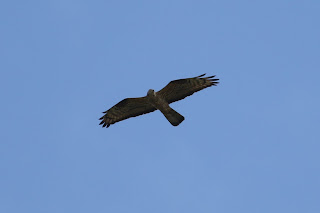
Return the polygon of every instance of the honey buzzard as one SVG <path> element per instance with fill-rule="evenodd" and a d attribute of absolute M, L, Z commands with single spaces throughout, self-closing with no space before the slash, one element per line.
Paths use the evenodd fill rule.
<path fill-rule="evenodd" d="M 196 92 L 208 87 L 217 85 L 219 79 L 214 79 L 215 76 L 203 77 L 205 74 L 199 76 L 191 78 L 181 79 L 172 81 L 162 89 L 156 93 L 153 89 L 149 89 L 146 96 L 137 98 L 127 98 L 121 101 L 107 111 L 102 112 L 106 114 L 100 118 L 102 127 L 108 127 L 112 124 L 129 118 L 152 112 L 156 110 L 160 110 L 170 123 L 174 126 L 178 126 L 184 119 L 184 117 L 169 106 L 170 103 L 183 99 L 186 97 L 191 95 Z"/>

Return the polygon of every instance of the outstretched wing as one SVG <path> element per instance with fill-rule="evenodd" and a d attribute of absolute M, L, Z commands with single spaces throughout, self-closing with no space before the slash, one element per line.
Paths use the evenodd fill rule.
<path fill-rule="evenodd" d="M 128 118 L 133 117 L 152 112 L 156 110 L 147 100 L 145 96 L 140 98 L 127 98 L 121 101 L 111 108 L 103 113 L 107 113 L 98 120 L 102 120 L 100 124 L 98 124 L 103 126 L 101 127 L 109 127 L 110 125 Z"/>
<path fill-rule="evenodd" d="M 216 86 L 219 82 L 216 82 L 220 79 L 214 79 L 215 76 L 203 77 L 205 74 L 192 78 L 181 79 L 172 81 L 162 89 L 156 93 L 159 95 L 163 98 L 169 103 L 171 103 L 185 98 L 186 97 L 191 95 L 196 92 L 208 87 L 212 86 Z"/>

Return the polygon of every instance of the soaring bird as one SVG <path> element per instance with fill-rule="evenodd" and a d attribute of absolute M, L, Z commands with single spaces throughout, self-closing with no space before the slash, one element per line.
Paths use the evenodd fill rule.
<path fill-rule="evenodd" d="M 149 89 L 146 96 L 137 98 L 127 98 L 121 101 L 103 113 L 106 113 L 98 120 L 102 120 L 99 125 L 102 125 L 102 127 L 108 127 L 112 124 L 129 118 L 152 112 L 156 110 L 160 110 L 169 122 L 174 126 L 178 126 L 184 119 L 184 117 L 169 106 L 170 103 L 181 100 L 190 95 L 205 88 L 218 85 L 218 79 L 214 79 L 215 75 L 207 77 L 204 77 L 205 74 L 192 78 L 180 79 L 172 81 L 159 91 L 155 92 L 153 89 Z"/>

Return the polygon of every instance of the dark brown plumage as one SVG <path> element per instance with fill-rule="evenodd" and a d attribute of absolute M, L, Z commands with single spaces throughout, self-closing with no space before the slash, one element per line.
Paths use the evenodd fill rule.
<path fill-rule="evenodd" d="M 172 125 L 176 126 L 180 124 L 184 119 L 184 117 L 172 109 L 169 105 L 171 103 L 185 98 L 186 97 L 191 95 L 196 92 L 208 87 L 217 85 L 219 79 L 214 79 L 215 76 L 203 77 L 205 74 L 192 78 L 181 79 L 172 81 L 162 89 L 157 92 L 152 91 L 154 90 L 149 90 L 147 96 L 138 98 L 127 98 L 121 101 L 107 111 L 102 112 L 106 114 L 100 118 L 102 127 L 109 127 L 110 125 L 128 118 L 133 117 L 152 112 L 158 109 L 162 112 Z"/>

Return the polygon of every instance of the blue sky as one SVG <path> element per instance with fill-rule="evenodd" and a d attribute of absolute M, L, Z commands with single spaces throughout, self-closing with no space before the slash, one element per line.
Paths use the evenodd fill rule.
<path fill-rule="evenodd" d="M 261 1 L 195 1 L 185 0 L 141 1 L 91 1 L 57 0 L 53 1 L 3 1 L 0 5 L 1 31 L 0 50 L 1 62 L 0 91 L 1 95 L 0 176 L 0 212 L 12 213 L 29 212 L 79 212 L 108 212 L 117 213 L 128 212 L 147 213 L 206 212 L 313 213 L 320 212 L 320 163 L 319 151 L 320 101 L 319 97 L 320 59 L 320 1 L 279 0 Z M 107 129 L 100 128 L 98 119 L 102 113 L 124 98 L 144 96 L 150 88 L 159 90 L 172 80 L 196 76 L 205 73 L 218 76 L 221 83 L 171 105 L 186 118 L 179 127 L 173 127 L 159 111 L 120 122 Z"/>

